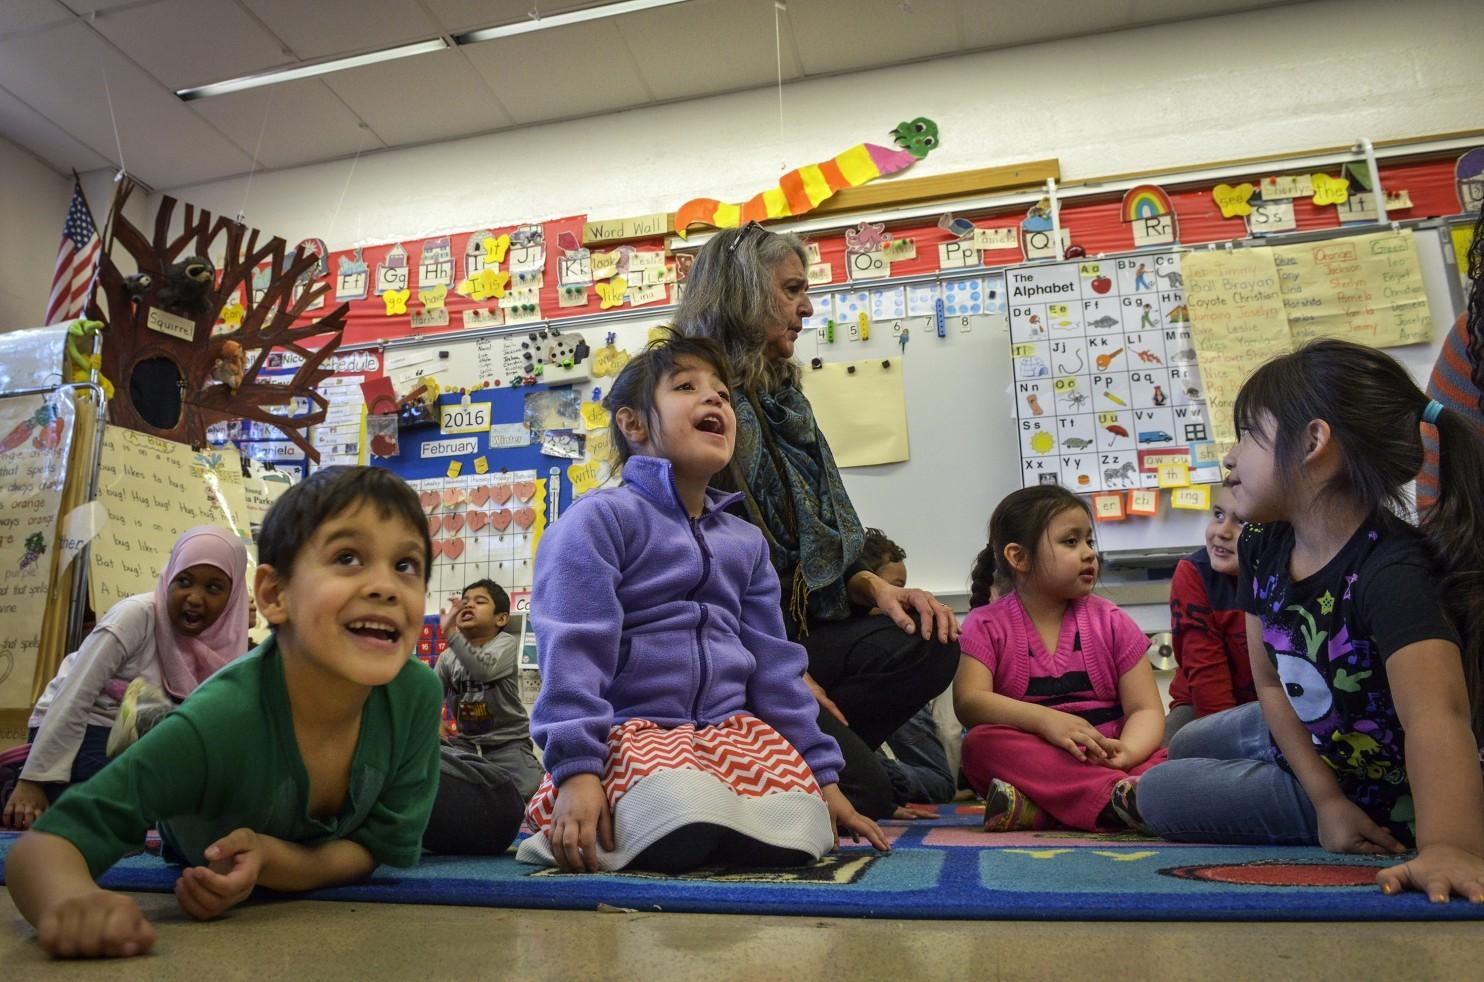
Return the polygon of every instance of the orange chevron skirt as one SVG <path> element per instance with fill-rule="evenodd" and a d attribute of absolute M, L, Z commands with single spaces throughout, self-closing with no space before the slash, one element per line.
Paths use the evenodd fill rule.
<path fill-rule="evenodd" d="M 659 838 L 694 822 L 721 825 L 768 844 L 821 856 L 836 844 L 827 808 L 811 770 L 796 749 L 773 727 L 749 714 L 737 714 L 717 725 L 697 728 L 691 723 L 668 729 L 646 720 L 633 719 L 610 729 L 608 757 L 602 780 L 614 821 L 615 851 L 600 850 L 600 865 L 604 870 L 620 869 Z M 551 866 L 553 861 L 546 836 L 551 826 L 558 792 L 548 773 L 527 808 L 526 820 L 535 833 L 521 844 L 517 859 Z"/>

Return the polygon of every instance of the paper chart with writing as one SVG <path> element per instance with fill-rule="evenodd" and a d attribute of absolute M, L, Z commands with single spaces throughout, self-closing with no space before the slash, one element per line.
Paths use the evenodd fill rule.
<path fill-rule="evenodd" d="M 535 470 L 412 480 L 408 484 L 418 493 L 433 540 L 434 558 L 427 591 L 427 613 L 434 614 L 446 606 L 450 595 L 459 595 L 468 584 L 483 578 L 491 579 L 512 595 L 531 589 L 535 548 L 546 523 L 546 479 L 537 479 Z"/>
<path fill-rule="evenodd" d="M 342 375 L 326 379 L 318 390 L 327 400 L 325 422 L 311 429 L 310 442 L 320 453 L 319 468 L 335 465 L 356 465 L 365 463 L 363 451 L 365 404 L 360 385 L 366 378 L 360 375 Z"/>
<path fill-rule="evenodd" d="M 1141 467 L 1140 451 L 1190 450 L 1211 440 L 1211 424 L 1191 336 L 1178 253 L 1168 252 L 1118 258 L 1016 267 L 1006 270 L 1013 382 L 1023 486 L 1058 483 L 1078 493 L 1156 485 L 1157 475 Z M 1191 470 L 1191 481 L 1219 480 L 1213 465 Z M 1200 455 L 1191 454 L 1193 469 Z"/>
<path fill-rule="evenodd" d="M 75 420 L 71 398 L 54 395 L 0 399 L 0 623 L 6 628 L 0 634 L 0 709 L 30 708 L 32 685 L 56 549 L 57 522 Z"/>
<path fill-rule="evenodd" d="M 99 617 L 125 596 L 152 591 L 179 534 L 196 525 L 216 525 L 235 532 L 251 546 L 249 516 L 240 457 L 234 449 L 194 451 L 190 447 L 111 425 L 105 430 L 99 473 L 99 499 L 107 509 L 108 521 L 93 543 L 89 573 L 92 605 Z"/>
<path fill-rule="evenodd" d="M 1293 343 L 1296 347 L 1317 336 L 1341 337 L 1380 348 L 1432 341 L 1431 314 L 1411 229 L 1395 231 L 1272 248 Z"/>
<path fill-rule="evenodd" d="M 1266 360 L 1292 350 L 1292 338 L 1271 248 L 1229 250 L 1198 250 L 1185 254 L 1182 265 L 1191 317 L 1192 332 L 1206 387 L 1207 401 L 1212 421 L 1212 435 L 1218 447 L 1225 448 L 1236 443 L 1233 404 L 1243 382 Z"/>

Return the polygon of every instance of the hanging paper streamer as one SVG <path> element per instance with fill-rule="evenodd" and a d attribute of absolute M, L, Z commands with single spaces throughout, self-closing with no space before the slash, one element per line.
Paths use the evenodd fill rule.
<path fill-rule="evenodd" d="M 881 177 L 899 172 L 928 155 L 938 144 L 938 129 L 935 122 L 923 116 L 900 124 L 891 133 L 900 150 L 862 142 L 828 161 L 805 166 L 786 173 L 777 186 L 764 191 L 741 205 L 723 203 L 717 199 L 699 198 L 686 202 L 675 213 L 675 231 L 684 238 L 692 227 L 733 228 L 750 221 L 762 221 L 806 214 L 843 188 L 859 186 Z"/>

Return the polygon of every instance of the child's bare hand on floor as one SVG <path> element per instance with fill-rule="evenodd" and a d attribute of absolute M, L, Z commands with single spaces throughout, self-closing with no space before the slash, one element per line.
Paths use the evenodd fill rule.
<path fill-rule="evenodd" d="M 182 910 L 200 920 L 211 919 L 247 899 L 256 884 L 262 868 L 263 852 L 258 836 L 250 829 L 242 828 L 234 831 L 207 848 L 206 855 L 209 866 L 187 868 L 176 882 L 175 893 Z"/>
<path fill-rule="evenodd" d="M 857 841 L 862 834 L 872 846 L 881 852 L 887 853 L 891 851 L 884 835 L 876 822 L 857 812 L 849 800 L 839 789 L 837 784 L 829 784 L 820 789 L 829 810 L 830 816 L 833 824 L 840 833 L 850 835 L 852 839 Z"/>
<path fill-rule="evenodd" d="M 154 931 L 133 899 L 123 894 L 97 889 L 62 901 L 41 917 L 38 926 L 38 943 L 50 956 L 62 958 L 125 957 L 147 953 L 155 941 Z"/>
<path fill-rule="evenodd" d="M 614 850 L 612 817 L 601 781 L 596 774 L 576 774 L 564 780 L 558 789 L 548 838 L 557 866 L 567 872 L 599 872 L 596 844 L 610 852 Z"/>

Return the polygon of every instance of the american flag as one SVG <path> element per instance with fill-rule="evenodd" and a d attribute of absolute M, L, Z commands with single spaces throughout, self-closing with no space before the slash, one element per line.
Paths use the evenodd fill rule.
<path fill-rule="evenodd" d="M 74 181 L 74 191 L 61 238 L 44 323 L 49 325 L 73 319 L 81 314 L 87 300 L 100 252 L 100 241 L 79 182 Z"/>

